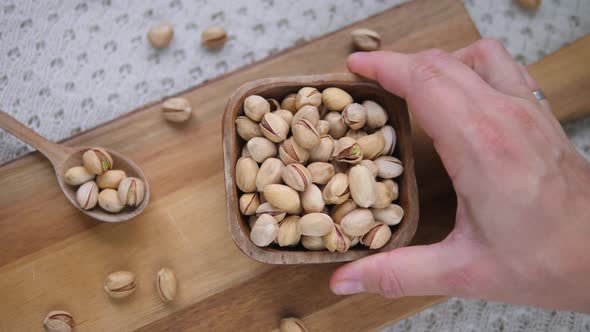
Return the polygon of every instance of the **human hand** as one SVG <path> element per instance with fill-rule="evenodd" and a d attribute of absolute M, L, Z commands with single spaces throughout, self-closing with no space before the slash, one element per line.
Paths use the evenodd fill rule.
<path fill-rule="evenodd" d="M 348 66 L 351 71 L 378 81 L 387 90 L 405 99 L 414 118 L 431 138 L 452 181 L 458 202 L 454 229 L 447 238 L 437 244 L 407 247 L 373 255 L 341 267 L 333 274 L 330 285 L 335 294 L 367 292 L 379 293 L 387 297 L 426 295 L 450 295 L 481 298 L 560 309 L 590 312 L 590 257 L 588 253 L 590 248 L 590 165 L 576 152 L 552 113 L 546 100 L 537 101 L 531 92 L 539 88 L 524 68 L 515 63 L 500 43 L 494 40 L 485 39 L 451 54 L 436 49 L 409 55 L 389 52 L 355 53 L 348 58 Z"/>

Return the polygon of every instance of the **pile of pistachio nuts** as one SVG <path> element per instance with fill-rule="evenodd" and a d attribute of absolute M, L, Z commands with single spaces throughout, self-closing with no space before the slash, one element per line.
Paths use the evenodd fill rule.
<path fill-rule="evenodd" d="M 95 147 L 85 151 L 82 157 L 83 166 L 76 166 L 67 170 L 64 176 L 64 180 L 68 185 L 75 186 L 79 186 L 76 193 L 76 198 L 79 207 L 85 210 L 90 210 L 98 206 L 104 210 L 111 213 L 119 213 L 125 206 L 136 207 L 143 201 L 145 194 L 145 188 L 142 180 L 134 177 L 127 177 L 126 173 L 122 170 L 113 170 L 113 159 L 107 151 L 99 147 Z"/>
<path fill-rule="evenodd" d="M 256 95 L 247 96 L 243 104 L 243 114 L 235 119 L 237 133 L 246 142 L 237 161 L 235 178 L 239 194 L 239 208 L 241 213 L 249 218 L 251 242 L 260 247 L 272 245 L 291 247 L 300 245 L 309 250 L 324 250 L 344 252 L 359 243 L 371 249 L 381 248 L 388 243 L 392 235 L 390 227 L 399 224 L 404 214 L 402 207 L 392 202 L 398 199 L 399 188 L 394 179 L 402 174 L 403 166 L 400 160 L 393 156 L 396 144 L 396 132 L 388 123 L 388 114 L 381 105 L 369 99 L 356 104 L 351 95 L 340 88 L 330 87 L 321 92 L 312 87 L 303 87 L 298 92 L 287 95 L 281 102 Z"/>

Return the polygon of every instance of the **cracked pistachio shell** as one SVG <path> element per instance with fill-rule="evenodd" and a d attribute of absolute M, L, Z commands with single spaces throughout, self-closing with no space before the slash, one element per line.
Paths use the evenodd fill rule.
<path fill-rule="evenodd" d="M 143 182 L 141 179 L 133 177 L 126 177 L 120 181 L 117 192 L 118 192 L 119 201 L 124 204 L 133 207 L 139 206 L 143 200 L 145 195 L 145 187 Z"/>
<path fill-rule="evenodd" d="M 342 116 L 344 123 L 354 130 L 358 130 L 364 127 L 366 122 L 366 111 L 364 107 L 360 104 L 356 103 L 352 103 L 345 108 L 342 112 Z"/>
<path fill-rule="evenodd" d="M 260 123 L 260 130 L 264 136 L 273 142 L 279 143 L 286 139 L 289 132 L 289 124 L 281 117 L 275 114 L 271 113 L 266 113 L 263 117 Z"/>
<path fill-rule="evenodd" d="M 317 125 L 316 127 L 318 132 L 320 135 L 321 136 L 328 135 L 329 131 L 329 124 L 328 122 L 324 120 L 320 120 Z"/>
<path fill-rule="evenodd" d="M 382 222 L 390 226 L 396 225 L 400 223 L 404 215 L 404 211 L 402 207 L 396 204 L 391 204 L 387 207 L 378 209 L 376 208 L 372 208 L 371 211 L 373 214 L 375 220 Z"/>
<path fill-rule="evenodd" d="M 333 111 L 341 111 L 347 106 L 353 102 L 352 96 L 345 91 L 339 88 L 332 87 L 322 90 L 322 101 L 328 110 Z"/>
<path fill-rule="evenodd" d="M 83 166 L 76 166 L 67 170 L 64 176 L 64 181 L 69 185 L 73 186 L 77 186 L 92 180 L 95 178 L 95 174 L 91 173 Z"/>
<path fill-rule="evenodd" d="M 384 179 L 390 179 L 398 177 L 402 174 L 404 169 L 401 161 L 395 157 L 389 156 L 382 156 L 374 160 L 377 166 L 378 170 L 378 176 Z"/>
<path fill-rule="evenodd" d="M 354 139 L 357 140 L 360 138 L 368 135 L 365 131 L 361 129 L 357 130 L 349 129 L 346 133 L 345 137 L 349 137 Z"/>
<path fill-rule="evenodd" d="M 272 113 L 280 117 L 290 126 L 292 122 L 293 117 L 293 113 L 290 112 L 290 111 L 283 109 L 278 109 L 273 112 Z"/>
<path fill-rule="evenodd" d="M 135 291 L 136 287 L 136 280 L 134 274 L 130 272 L 126 271 L 118 271 L 113 273 L 112 273 L 105 279 L 103 287 L 105 291 L 110 297 L 115 298 L 122 298 L 127 297 Z"/>
<path fill-rule="evenodd" d="M 348 213 L 342 220 L 340 224 L 347 235 L 352 236 L 361 236 L 365 234 L 373 227 L 374 223 L 374 219 L 373 215 L 369 209 L 359 208 Z"/>
<path fill-rule="evenodd" d="M 328 122 L 329 126 L 329 134 L 335 139 L 339 139 L 344 136 L 349 128 L 347 127 L 342 118 L 341 113 L 337 112 L 331 112 L 325 115 L 324 120 Z"/>
<path fill-rule="evenodd" d="M 264 189 L 264 195 L 267 201 L 274 206 L 290 214 L 296 214 L 300 213 L 301 209 L 301 205 L 298 192 L 293 189 L 285 185 L 277 184 L 268 184 Z"/>
<path fill-rule="evenodd" d="M 386 124 L 388 120 L 388 116 L 386 111 L 384 110 L 382 106 L 375 102 L 370 100 L 367 100 L 362 103 L 366 111 L 367 115 L 367 121 L 366 123 L 369 128 L 373 129 L 377 129 L 382 127 Z"/>
<path fill-rule="evenodd" d="M 299 109 L 294 115 L 292 120 L 292 124 L 296 124 L 299 120 L 303 119 L 307 119 L 314 127 L 318 125 L 320 118 L 318 108 L 314 106 L 308 105 L 306 105 Z"/>
<path fill-rule="evenodd" d="M 260 204 L 260 201 L 257 193 L 246 193 L 239 197 L 239 207 L 242 214 L 247 216 L 254 215 L 256 211 Z"/>
<path fill-rule="evenodd" d="M 369 29 L 362 28 L 351 31 L 351 35 L 352 39 L 355 50 L 360 51 L 366 51 L 366 52 L 379 50 L 381 45 L 381 37 L 378 33 L 374 31 Z"/>
<path fill-rule="evenodd" d="M 316 88 L 310 87 L 302 87 L 298 92 L 296 96 L 296 100 L 295 101 L 297 110 L 301 109 L 303 106 L 310 105 L 317 107 L 321 104 L 322 100 L 322 95 Z"/>
<path fill-rule="evenodd" d="M 320 136 L 316 128 L 309 120 L 305 119 L 301 119 L 293 123 L 292 129 L 293 133 L 293 137 L 298 144 L 305 149 L 309 149 L 313 148 L 319 144 L 320 140 Z"/>
<path fill-rule="evenodd" d="M 278 184 L 282 181 L 281 177 L 281 173 L 285 165 L 279 159 L 275 158 L 268 158 L 263 162 L 258 171 L 255 181 L 256 191 L 263 192 L 266 185 L 271 184 Z"/>
<path fill-rule="evenodd" d="M 109 153 L 105 150 L 98 147 L 85 151 L 82 157 L 84 166 L 88 172 L 93 174 L 100 175 L 113 167 L 113 160 Z"/>
<path fill-rule="evenodd" d="M 201 40 L 202 44 L 208 48 L 213 49 L 219 48 L 223 46 L 227 40 L 227 33 L 223 27 L 215 26 L 206 28 L 201 35 Z"/>
<path fill-rule="evenodd" d="M 236 183 L 239 189 L 243 192 L 247 193 L 256 191 L 256 184 L 257 176 L 259 171 L 259 167 L 255 160 L 250 157 L 241 157 L 236 164 Z"/>
<path fill-rule="evenodd" d="M 322 236 L 328 234 L 332 229 L 334 224 L 332 220 L 329 215 L 322 213 L 310 213 L 306 214 L 300 218 L 298 224 L 298 228 L 299 232 L 303 235 L 312 236 Z"/>
<path fill-rule="evenodd" d="M 277 152 L 277 147 L 275 143 L 264 137 L 255 137 L 249 140 L 247 144 L 248 150 L 251 156 L 256 162 L 261 163 L 268 158 L 276 156 Z"/>
<path fill-rule="evenodd" d="M 44 327 L 45 331 L 50 332 L 70 332 L 74 328 L 75 324 L 73 317 L 70 313 L 66 311 L 56 310 L 57 311 L 52 311 L 47 314 L 43 322 Z"/>
<path fill-rule="evenodd" d="M 299 192 L 304 191 L 308 188 L 311 183 L 311 176 L 305 165 L 295 163 L 287 165 L 282 169 L 281 174 L 284 183 Z"/>
<path fill-rule="evenodd" d="M 315 251 L 324 250 L 325 248 L 321 237 L 317 236 L 307 236 L 303 235 L 301 239 L 301 242 L 304 247 L 309 250 Z"/>
<path fill-rule="evenodd" d="M 314 184 L 310 184 L 308 188 L 300 194 L 300 198 L 303 209 L 306 213 L 312 213 L 316 212 L 318 213 L 323 211 L 325 207 L 325 203 L 323 199 L 322 193 L 318 186 Z"/>
<path fill-rule="evenodd" d="M 98 195 L 98 205 L 104 210 L 108 212 L 115 213 L 120 212 L 126 205 L 120 201 L 118 191 L 113 189 L 103 189 Z"/>
<path fill-rule="evenodd" d="M 334 207 L 333 208 L 331 212 L 331 216 L 335 224 L 340 224 L 343 218 L 349 213 L 354 210 L 358 207 L 356 203 L 351 199 L 349 199 Z"/>
<path fill-rule="evenodd" d="M 359 165 L 356 165 L 349 170 L 348 178 L 350 191 L 351 196 L 357 205 L 361 207 L 367 208 L 373 205 L 377 199 L 377 194 L 375 189 L 376 185 L 375 178 L 367 167 Z"/>
<path fill-rule="evenodd" d="M 388 125 L 382 127 L 379 131 L 380 132 L 381 132 L 384 137 L 385 141 L 385 145 L 383 150 L 382 151 L 382 155 L 387 156 L 388 156 L 392 155 L 395 149 L 396 145 L 396 133 L 393 127 Z"/>
<path fill-rule="evenodd" d="M 347 200 L 350 196 L 348 180 L 348 175 L 341 173 L 336 173 L 332 178 L 326 185 L 323 190 L 323 197 L 326 204 L 340 204 Z"/>
<path fill-rule="evenodd" d="M 340 225 L 335 224 L 330 233 L 321 237 L 325 247 L 331 252 L 336 252 L 334 251 L 342 252 L 346 252 L 350 248 L 350 244 L 351 240 L 349 236 L 344 233 Z"/>
<path fill-rule="evenodd" d="M 281 104 L 281 108 L 289 111 L 293 113 L 297 112 L 296 103 L 296 98 L 297 94 L 295 93 L 290 93 L 292 94 L 289 94 L 282 100 Z"/>
<path fill-rule="evenodd" d="M 299 216 L 289 216 L 280 223 L 279 228 L 277 239 L 278 244 L 282 247 L 289 246 L 295 246 L 299 243 L 301 238 L 301 234 L 298 229 L 297 225 L 300 218 Z"/>
<path fill-rule="evenodd" d="M 391 238 L 392 234 L 391 230 L 387 224 L 381 223 L 377 223 L 361 238 L 360 243 L 372 249 L 377 249 L 381 248 L 387 244 Z"/>
<path fill-rule="evenodd" d="M 266 99 L 270 106 L 270 110 L 271 112 L 275 112 L 277 110 L 281 109 L 280 103 L 275 99 L 273 98 L 268 98 Z"/>
<path fill-rule="evenodd" d="M 270 105 L 268 101 L 262 97 L 257 95 L 252 95 L 247 97 L 244 101 L 244 105 L 243 106 L 245 115 L 255 122 L 260 122 L 266 113 L 270 112 Z"/>
<path fill-rule="evenodd" d="M 356 236 L 351 238 L 350 247 L 351 248 L 355 246 L 359 243 L 360 243 L 360 237 Z"/>
<path fill-rule="evenodd" d="M 290 318 L 285 318 L 280 321 L 280 327 L 279 331 L 282 332 L 308 332 L 308 330 L 304 324 L 301 320 L 297 318 L 292 317 Z"/>
<path fill-rule="evenodd" d="M 282 221 L 286 216 L 286 212 L 273 206 L 270 203 L 266 202 L 265 203 L 261 203 L 256 210 L 256 217 L 260 217 L 261 215 L 266 214 L 271 215 L 278 222 Z"/>
<path fill-rule="evenodd" d="M 263 136 L 258 123 L 245 116 L 238 116 L 235 121 L 237 131 L 239 136 L 246 141 L 248 141 L 255 137 L 259 137 Z"/>
<path fill-rule="evenodd" d="M 174 122 L 185 122 L 191 117 L 192 111 L 191 105 L 187 99 L 179 97 L 176 97 L 167 99 L 163 102 L 161 111 L 164 118 L 169 121 Z"/>
<path fill-rule="evenodd" d="M 309 150 L 309 160 L 313 162 L 315 161 L 324 162 L 329 161 L 332 157 L 334 146 L 334 141 L 331 136 L 327 135 L 320 136 L 320 141 L 318 145 L 313 148 Z"/>
<path fill-rule="evenodd" d="M 162 268 L 157 272 L 156 279 L 156 289 L 158 294 L 160 298 L 163 302 L 170 302 L 174 300 L 176 296 L 177 290 L 177 281 L 175 273 L 172 269 L 168 268 Z"/>
<path fill-rule="evenodd" d="M 106 189 L 108 188 L 113 189 L 117 189 L 121 181 L 126 177 L 126 173 L 122 170 L 110 170 L 97 177 L 96 182 L 100 189 Z"/>
<path fill-rule="evenodd" d="M 76 197 L 79 207 L 85 210 L 91 209 L 95 207 L 97 203 L 99 193 L 97 184 L 93 180 L 85 183 L 79 187 L 76 193 Z"/>
<path fill-rule="evenodd" d="M 333 165 L 329 163 L 325 162 L 313 162 L 307 166 L 307 170 L 308 170 L 311 176 L 311 182 L 318 184 L 327 184 L 330 180 L 336 173 Z"/>
<path fill-rule="evenodd" d="M 371 174 L 375 177 L 379 176 L 378 175 L 378 169 L 374 161 L 368 159 L 364 159 L 358 164 L 367 167 L 371 172 Z"/>
<path fill-rule="evenodd" d="M 347 137 L 343 137 L 336 141 L 334 145 L 333 155 L 333 159 L 339 162 L 347 163 L 352 164 L 358 164 L 363 159 L 364 155 L 364 150 L 360 146 L 353 138 Z"/>
<path fill-rule="evenodd" d="M 393 194 L 391 188 L 387 185 L 381 182 L 375 182 L 375 189 L 376 199 L 372 206 L 370 207 L 375 208 L 384 208 L 388 207 L 391 203 L 393 199 Z"/>
<path fill-rule="evenodd" d="M 256 246 L 263 247 L 267 246 L 275 241 L 278 235 L 279 231 L 279 226 L 276 220 L 272 216 L 265 214 L 260 216 L 254 224 L 251 230 L 250 235 L 250 239 Z"/>
<path fill-rule="evenodd" d="M 295 141 L 292 136 L 281 143 L 279 150 L 279 155 L 284 164 L 299 163 L 303 163 L 307 161 L 310 155 L 308 151 L 302 147 Z"/>
<path fill-rule="evenodd" d="M 363 158 L 372 160 L 376 158 L 381 154 L 383 150 L 385 145 L 385 141 L 383 136 L 381 132 L 376 132 L 376 133 L 359 138 L 356 142 L 360 147 L 363 153 Z"/>

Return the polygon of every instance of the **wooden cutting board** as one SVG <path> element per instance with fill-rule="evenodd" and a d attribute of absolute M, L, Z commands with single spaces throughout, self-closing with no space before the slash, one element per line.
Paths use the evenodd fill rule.
<path fill-rule="evenodd" d="M 136 110 L 123 117 L 68 140 L 65 144 L 105 146 L 127 155 L 140 165 L 150 181 L 152 198 L 148 207 L 141 216 L 129 222 L 118 224 L 98 224 L 78 212 L 61 194 L 49 163 L 36 152 L 0 167 L 0 295 L 0 331 L 37 331 L 47 311 L 58 309 L 70 311 L 74 315 L 79 331 L 164 330 L 267 330 L 276 328 L 281 317 L 291 315 L 302 317 L 312 331 L 372 330 L 404 318 L 446 298 L 426 297 L 388 300 L 372 295 L 341 297 L 332 295 L 327 287 L 330 274 L 337 265 L 293 266 L 271 266 L 258 263 L 244 256 L 231 241 L 226 224 L 221 132 L 221 116 L 228 97 L 241 83 L 261 77 L 345 71 L 345 58 L 349 51 L 349 31 L 355 27 L 367 27 L 382 32 L 385 49 L 412 51 L 433 47 L 454 50 L 475 41 L 479 36 L 459 0 L 419 0 L 385 12 L 347 28 L 182 93 L 194 105 L 194 117 L 186 125 L 171 125 L 161 119 L 158 102 Z M 439 195 L 449 191 L 448 181 L 431 176 L 440 172 L 417 167 L 424 180 L 421 217 L 416 243 L 429 243 L 443 238 L 452 226 L 454 201 L 453 195 Z M 581 47 L 576 45 L 559 58 L 548 57 L 547 67 L 532 72 L 544 84 L 549 84 L 548 96 L 565 97 L 572 93 L 552 84 L 569 72 L 587 87 L 589 75 L 581 68 L 573 69 L 571 65 L 583 66 L 585 60 L 572 55 L 584 51 L 587 60 L 590 51 L 587 40 Z M 106 275 L 115 270 L 129 270 L 137 275 L 138 289 L 133 296 L 122 301 L 111 301 L 101 289 Z M 174 268 L 180 281 L 178 299 L 168 306 L 159 301 L 153 285 L 155 273 L 162 265 Z M 588 105 L 588 95 L 562 105 L 564 114 L 581 114 L 580 105 Z M 423 153 L 423 164 L 437 165 L 427 142 L 415 147 Z M 550 72 L 545 68 L 560 68 Z"/>

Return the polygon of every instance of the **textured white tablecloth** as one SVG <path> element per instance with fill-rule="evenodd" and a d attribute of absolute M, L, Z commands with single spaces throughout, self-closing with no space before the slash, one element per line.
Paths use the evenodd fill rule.
<path fill-rule="evenodd" d="M 32 0 L 0 0 L 0 107 L 41 134 L 53 140 L 59 140 L 101 124 L 141 105 L 185 89 L 221 74 L 262 59 L 278 51 L 335 30 L 401 3 L 406 0 L 303 0 L 295 1 L 273 0 L 222 1 L 216 0 L 168 0 L 162 1 L 70 0 L 54 1 Z M 590 0 L 545 0 L 540 10 L 529 13 L 512 4 L 512 0 L 465 0 L 465 5 L 482 35 L 501 39 L 513 56 L 522 63 L 530 63 L 590 32 Z M 474 300 L 452 299 L 393 326 L 386 330 L 398 331 L 590 331 L 590 316 L 571 313 L 550 311 Z M 157 51 L 150 47 L 145 37 L 148 27 L 159 22 L 172 22 L 175 27 L 175 39 L 167 50 Z M 200 31 L 210 25 L 222 25 L 229 31 L 229 41 L 221 51 L 208 51 L 200 46 Z M 581 153 L 590 159 L 590 118 L 567 126 L 567 132 Z M 0 129 L 0 164 L 32 150 Z"/>

